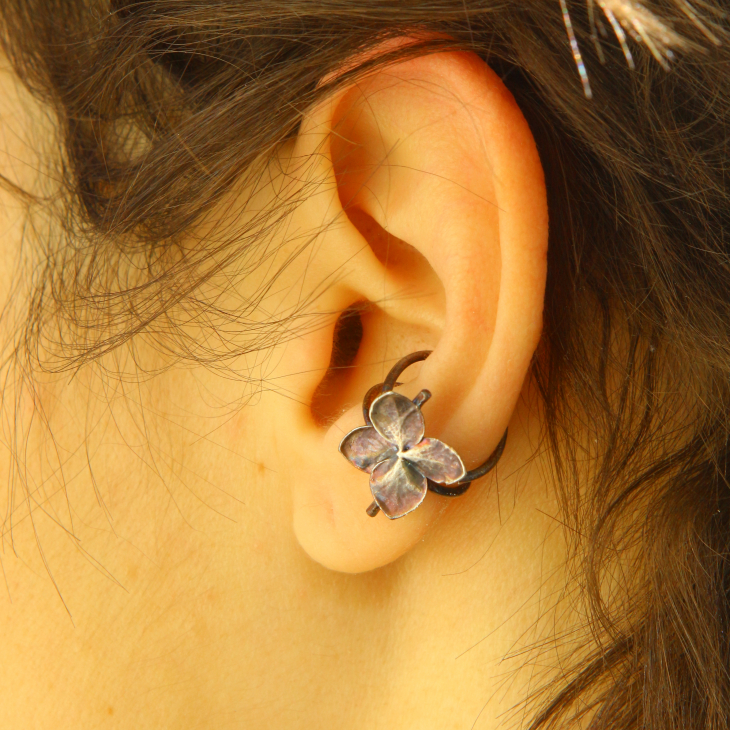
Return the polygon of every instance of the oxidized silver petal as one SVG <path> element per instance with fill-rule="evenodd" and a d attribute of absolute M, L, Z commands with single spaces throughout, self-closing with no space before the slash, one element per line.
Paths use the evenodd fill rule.
<path fill-rule="evenodd" d="M 372 469 L 370 477 L 370 485 L 373 497 L 380 508 L 388 518 L 393 519 L 404 516 L 420 505 L 424 498 L 427 490 L 426 478 L 410 465 L 397 456 L 378 464 Z"/>
<path fill-rule="evenodd" d="M 422 440 L 425 430 L 425 423 L 419 408 L 408 398 L 398 393 L 391 391 L 380 396 L 374 400 L 370 408 L 370 417 L 373 425 L 384 438 L 397 445 L 401 451 L 410 448 Z"/>
<path fill-rule="evenodd" d="M 461 459 L 453 449 L 437 439 L 425 438 L 422 441 L 401 455 L 402 459 L 413 465 L 419 472 L 432 481 L 442 484 L 450 484 L 463 478 L 466 472 L 464 465 Z"/>
<path fill-rule="evenodd" d="M 372 426 L 365 426 L 354 429 L 342 439 L 338 450 L 357 468 L 370 473 L 374 465 L 395 455 L 398 451 L 393 444 L 387 441 Z"/>

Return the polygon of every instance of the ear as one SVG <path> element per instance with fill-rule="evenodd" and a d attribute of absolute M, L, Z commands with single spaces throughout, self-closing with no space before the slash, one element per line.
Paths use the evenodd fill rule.
<path fill-rule="evenodd" d="M 495 449 L 514 413 L 541 332 L 548 228 L 544 178 L 532 134 L 516 103 L 500 79 L 474 54 L 441 52 L 391 65 L 328 98 L 305 117 L 295 143 L 290 170 L 308 160 L 315 167 L 316 188 L 297 212 L 297 227 L 322 228 L 307 261 L 307 276 L 334 281 L 319 302 L 321 309 L 347 314 L 337 324 L 287 344 L 286 356 L 293 371 L 304 362 L 313 373 L 299 381 L 298 399 L 308 404 L 280 417 L 277 431 L 286 438 L 285 477 L 292 490 L 294 531 L 300 544 L 313 559 L 331 569 L 349 572 L 369 571 L 397 559 L 422 539 L 451 500 L 429 493 L 419 508 L 399 520 L 365 514 L 372 500 L 367 474 L 356 469 L 338 453 L 339 442 L 348 431 L 363 424 L 361 401 L 368 388 L 379 382 L 398 359 L 416 350 L 433 349 L 430 358 L 403 374 L 410 381 L 398 389 L 411 398 L 424 387 L 434 395 L 424 408 L 427 435 L 444 441 L 460 454 L 468 470 L 478 465 Z M 472 491 L 486 488 L 484 481 L 472 485 Z"/>

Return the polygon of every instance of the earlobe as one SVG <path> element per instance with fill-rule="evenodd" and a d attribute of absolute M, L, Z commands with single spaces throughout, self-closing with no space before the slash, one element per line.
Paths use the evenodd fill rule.
<path fill-rule="evenodd" d="M 367 475 L 352 468 L 337 451 L 345 434 L 363 424 L 360 402 L 367 388 L 382 380 L 390 366 L 409 352 L 426 348 L 433 351 L 413 379 L 397 390 L 411 399 L 424 387 L 434 394 L 427 408 L 427 435 L 453 447 L 471 470 L 494 452 L 510 422 L 540 336 L 546 268 L 547 212 L 542 170 L 531 132 L 508 90 L 483 61 L 469 54 L 442 53 L 418 58 L 384 68 L 322 103 L 304 119 L 294 153 L 301 159 L 317 157 L 323 194 L 311 196 L 298 212 L 301 225 L 323 226 L 327 231 L 317 245 L 317 267 L 328 274 L 335 268 L 340 276 L 327 295 L 332 308 L 344 310 L 356 301 L 361 308 L 361 338 L 346 378 L 340 378 L 342 415 L 329 424 L 302 412 L 287 426 L 297 430 L 296 468 L 286 473 L 292 490 L 294 530 L 303 550 L 327 568 L 349 572 L 368 571 L 393 561 L 423 538 L 449 500 L 429 493 L 418 508 L 397 521 L 369 517 L 365 511 L 373 497 Z M 326 363 L 332 348 L 332 331 L 319 330 L 300 344 Z M 322 385 L 313 381 L 302 398 L 316 404 Z M 292 358 L 305 355 L 292 347 Z"/>

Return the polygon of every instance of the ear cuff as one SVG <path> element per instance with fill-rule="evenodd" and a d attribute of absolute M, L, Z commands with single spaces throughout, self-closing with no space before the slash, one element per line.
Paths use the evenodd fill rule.
<path fill-rule="evenodd" d="M 420 408 L 431 398 L 431 392 L 424 389 L 412 400 L 393 390 L 401 373 L 412 364 L 426 359 L 433 351 L 425 350 L 412 353 L 396 363 L 383 382 L 369 388 L 363 400 L 363 414 L 366 425 L 353 430 L 342 439 L 338 449 L 355 467 L 369 474 L 371 490 L 374 500 L 366 511 L 373 518 L 381 510 L 390 520 L 402 517 L 418 507 L 429 490 L 443 496 L 456 497 L 465 493 L 473 480 L 480 478 L 494 468 L 502 455 L 507 439 L 507 430 L 493 453 L 477 468 L 467 471 L 460 457 L 453 449 L 437 439 L 425 437 L 425 422 Z"/>

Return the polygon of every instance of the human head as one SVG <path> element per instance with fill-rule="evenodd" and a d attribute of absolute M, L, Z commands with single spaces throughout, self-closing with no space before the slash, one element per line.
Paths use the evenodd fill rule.
<path fill-rule="evenodd" d="M 362 119 L 369 95 L 385 101 L 371 113 L 377 122 L 396 104 L 382 89 L 403 70 L 429 85 L 447 54 L 474 54 L 489 88 L 509 91 L 539 155 L 549 220 L 547 272 L 526 288 L 545 308 L 509 396 L 508 421 L 528 376 L 569 526 L 582 537 L 585 583 L 600 607 L 600 588 L 615 556 L 626 556 L 642 544 L 638 585 L 603 618 L 606 626 L 633 626 L 617 638 L 606 671 L 626 661 L 625 699 L 650 646 L 677 647 L 690 636 L 721 636 L 724 618 L 697 623 L 695 606 L 716 600 L 722 589 L 726 527 L 725 500 L 728 316 L 725 228 L 724 142 L 728 104 L 725 45 L 714 45 L 722 29 L 696 24 L 679 3 L 667 3 L 661 10 L 687 44 L 668 73 L 645 49 L 635 48 L 633 71 L 617 43 L 603 43 L 605 66 L 591 41 L 588 7 L 570 7 L 594 97 L 587 100 L 568 45 L 563 18 L 551 3 L 418 3 L 257 3 L 254 11 L 241 3 L 116 2 L 112 16 L 96 18 L 75 2 L 6 4 L 7 47 L 24 78 L 56 105 L 64 152 L 56 167 L 64 172 L 63 221 L 44 242 L 42 275 L 34 281 L 12 355 L 33 386 L 51 372 L 66 373 L 97 362 L 112 379 L 194 365 L 249 381 L 232 401 L 255 398 L 267 372 L 241 365 L 276 344 L 306 341 L 307 332 L 325 333 L 311 358 L 320 430 L 352 404 L 341 394 L 358 389 L 339 374 L 356 360 L 361 340 L 383 330 L 378 295 L 353 297 L 317 308 L 336 287 L 346 261 L 333 260 L 298 294 L 271 314 L 265 305 L 274 285 L 292 292 L 318 239 L 314 211 L 287 248 L 271 237 L 279 225 L 315 206 L 323 179 L 335 180 L 328 192 L 369 247 L 373 272 L 395 267 L 387 251 L 398 250 L 404 269 L 431 277 L 423 250 L 407 239 L 425 208 L 408 208 L 410 225 L 393 235 L 411 247 L 382 248 L 384 225 L 358 196 L 379 166 L 367 159 L 365 178 L 347 165 L 354 149 L 372 149 L 372 128 L 352 122 Z M 709 658 L 696 658 L 656 676 L 654 691 L 675 671 L 686 677 L 714 676 Z M 265 185 L 278 174 L 279 165 L 288 181 L 273 200 Z M 485 276 L 496 267 L 484 264 L 484 293 L 494 294 L 496 281 Z M 386 137 L 381 159 L 392 156 L 397 136 Z M 416 530 L 400 546 L 408 550 L 424 533 Z M 533 195 L 524 206 L 528 214 L 540 206 Z M 492 443 L 502 432 L 489 432 L 476 435 Z M 338 236 L 337 218 L 330 225 L 329 241 Z M 328 156 L 321 151 L 332 139 L 336 150 Z"/>

